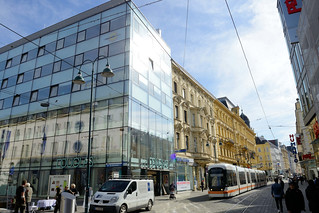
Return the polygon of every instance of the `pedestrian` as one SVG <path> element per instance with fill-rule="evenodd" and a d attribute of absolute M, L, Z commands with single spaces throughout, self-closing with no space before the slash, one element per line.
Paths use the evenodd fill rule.
<path fill-rule="evenodd" d="M 316 212 L 318 213 L 319 211 L 319 204 L 318 200 L 319 194 L 319 188 L 316 187 L 313 180 L 309 180 L 308 182 L 308 186 L 305 191 L 306 195 L 306 197 L 308 201 L 309 210 L 314 213 Z"/>
<path fill-rule="evenodd" d="M 26 204 L 26 212 L 29 213 L 29 209 L 31 205 L 32 196 L 33 192 L 33 190 L 30 185 L 30 183 L 26 183 L 25 186 L 26 192 L 25 190 Z"/>
<path fill-rule="evenodd" d="M 66 185 L 64 189 L 64 192 L 67 192 L 73 195 L 73 192 L 70 190 L 68 185 Z"/>
<path fill-rule="evenodd" d="M 201 183 L 201 189 L 203 193 L 204 185 L 204 180 L 202 180 Z"/>
<path fill-rule="evenodd" d="M 281 184 L 278 183 L 278 178 L 276 178 L 274 179 L 275 183 L 272 185 L 271 189 L 271 193 L 272 197 L 276 198 L 275 199 L 276 205 L 278 212 L 278 213 L 283 212 L 282 201 L 282 199 L 284 195 L 283 189 L 281 185 Z"/>
<path fill-rule="evenodd" d="M 295 182 L 291 182 L 293 183 L 290 183 L 285 195 L 285 200 L 288 213 L 300 213 L 301 211 L 305 211 L 305 207 L 304 198 L 302 193 L 299 188 L 296 187 L 296 183 Z"/>
<path fill-rule="evenodd" d="M 25 180 L 23 180 L 21 185 L 16 189 L 16 198 L 15 209 L 15 213 L 18 213 L 20 210 L 20 213 L 24 213 L 25 211 L 26 204 L 25 193 L 25 185 L 27 181 Z"/>
<path fill-rule="evenodd" d="M 61 188 L 59 187 L 56 188 L 56 193 L 55 198 L 56 202 L 54 208 L 54 213 L 57 213 L 58 211 L 60 212 L 61 195 Z"/>
<path fill-rule="evenodd" d="M 283 193 L 284 191 L 284 180 L 283 182 L 282 178 L 280 178 L 280 184 L 282 188 Z"/>
<path fill-rule="evenodd" d="M 79 196 L 79 193 L 77 189 L 76 190 L 76 186 L 73 182 L 71 185 L 71 189 L 70 189 L 72 193 L 75 197 L 75 211 L 77 211 L 77 206 L 76 197 Z"/>
<path fill-rule="evenodd" d="M 175 194 L 175 189 L 176 187 L 174 181 L 170 184 L 169 188 L 170 192 L 170 194 L 169 198 L 172 199 L 176 199 L 175 195 L 174 192 Z"/>

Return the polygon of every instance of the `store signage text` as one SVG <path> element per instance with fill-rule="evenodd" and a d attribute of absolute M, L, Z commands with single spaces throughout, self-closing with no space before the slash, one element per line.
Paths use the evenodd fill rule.
<path fill-rule="evenodd" d="M 285 2 L 288 12 L 288 14 L 292 14 L 294 13 L 301 12 L 301 8 L 297 8 L 298 2 L 297 4 L 297 0 L 285 0 Z"/>
<path fill-rule="evenodd" d="M 319 138 L 319 126 L 318 121 L 316 121 L 313 126 L 313 130 L 315 135 L 315 138 Z"/>
<path fill-rule="evenodd" d="M 56 162 L 56 167 L 63 169 L 64 168 L 83 168 L 87 166 L 87 157 L 76 157 L 72 158 L 65 158 L 57 159 Z M 93 165 L 93 157 L 90 157 L 90 167 L 94 166 Z"/>
<path fill-rule="evenodd" d="M 149 169 L 168 169 L 169 167 L 169 161 L 167 160 L 152 158 L 150 156 L 149 161 Z"/>
<path fill-rule="evenodd" d="M 296 143 L 294 141 L 294 136 L 292 133 L 290 136 L 289 134 L 292 149 L 292 153 L 293 153 L 295 158 L 294 161 L 296 163 L 298 163 L 297 155 L 297 151 L 295 145 L 296 147 Z"/>

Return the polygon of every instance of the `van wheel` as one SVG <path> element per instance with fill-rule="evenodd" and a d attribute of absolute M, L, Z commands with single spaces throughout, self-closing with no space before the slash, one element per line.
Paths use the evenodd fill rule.
<path fill-rule="evenodd" d="M 149 199 L 148 204 L 146 208 L 147 211 L 151 211 L 153 203 L 152 204 L 152 200 L 150 200 Z"/>
<path fill-rule="evenodd" d="M 124 204 L 122 204 L 120 208 L 120 209 L 119 213 L 127 213 L 127 206 Z"/>

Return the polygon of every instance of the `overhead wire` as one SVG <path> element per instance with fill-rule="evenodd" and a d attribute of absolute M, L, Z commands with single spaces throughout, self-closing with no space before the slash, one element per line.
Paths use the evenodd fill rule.
<path fill-rule="evenodd" d="M 237 27 L 234 20 L 229 6 L 227 0 L 225 0 L 226 5 L 233 25 L 236 32 L 237 37 L 241 47 L 241 49 L 243 53 L 249 72 L 251 78 L 257 95 L 262 110 L 269 129 L 274 139 L 275 139 L 275 136 L 272 130 L 270 125 L 262 103 L 261 98 L 258 91 L 253 75 L 251 70 L 249 62 L 244 49 L 243 45 L 241 41 L 241 39 L 238 32 Z"/>

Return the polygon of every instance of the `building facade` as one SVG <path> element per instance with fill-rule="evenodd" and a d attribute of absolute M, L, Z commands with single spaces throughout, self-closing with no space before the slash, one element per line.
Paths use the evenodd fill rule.
<path fill-rule="evenodd" d="M 256 137 L 256 147 L 258 158 L 258 162 L 260 169 L 266 172 L 267 177 L 269 177 L 271 176 L 272 168 L 272 162 L 270 145 L 268 141 L 263 137 Z"/>
<path fill-rule="evenodd" d="M 25 39 L 19 40 L 0 49 L 0 132 L 1 136 L 0 195 L 13 194 L 23 178 L 27 179 L 34 188 L 34 197 L 45 197 L 48 193 L 48 180 L 50 175 L 70 174 L 72 182 L 76 184 L 82 197 L 87 177 L 87 163 L 91 165 L 91 185 L 95 192 L 110 176 L 119 177 L 127 175 L 148 175 L 154 178 L 156 196 L 165 193 L 170 181 L 174 179 L 174 161 L 170 158 L 174 151 L 173 137 L 174 133 L 170 49 L 162 39 L 160 35 L 150 24 L 131 1 L 113 0 L 32 34 Z M 107 61 L 115 73 L 114 77 L 106 79 L 101 76 L 101 72 Z M 77 75 L 80 69 L 87 83 L 79 86 L 71 82 Z M 92 145 L 88 147 L 89 122 L 92 122 Z M 93 102 L 90 103 L 90 80 L 94 77 Z M 93 108 L 93 115 L 91 121 L 89 115 L 91 103 Z M 94 76 L 90 75 L 91 69 L 95 71 Z M 90 148 L 91 154 L 88 162 L 88 152 Z"/>

